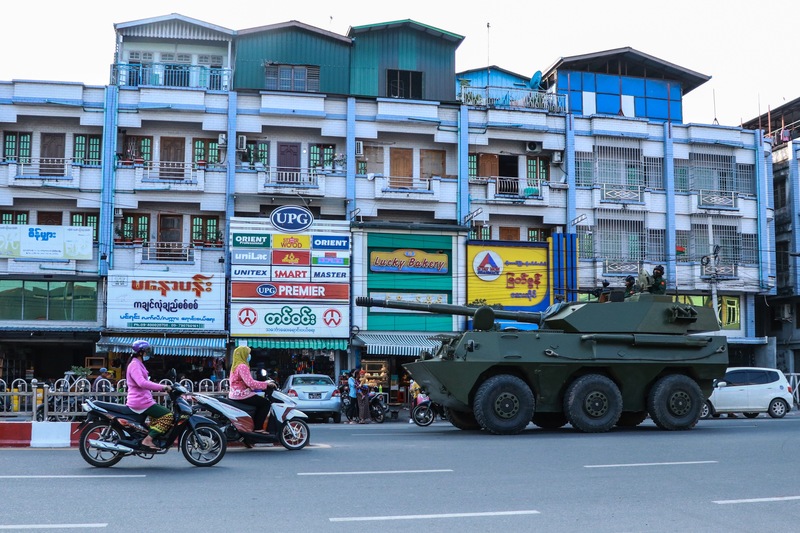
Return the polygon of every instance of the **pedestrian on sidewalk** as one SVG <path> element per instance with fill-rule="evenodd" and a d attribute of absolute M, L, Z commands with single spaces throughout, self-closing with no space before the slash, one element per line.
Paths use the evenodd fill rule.
<path fill-rule="evenodd" d="M 352 423 L 357 423 L 358 415 L 357 395 L 358 389 L 358 384 L 357 377 L 359 369 L 355 369 L 350 372 L 347 382 L 349 403 L 347 407 L 346 415 L 348 419 L 347 423 L 354 424 Z"/>
<path fill-rule="evenodd" d="M 358 392 L 358 406 L 359 424 L 372 423 L 369 407 L 370 395 L 369 397 L 370 388 L 366 381 L 366 371 L 361 369 Z"/>

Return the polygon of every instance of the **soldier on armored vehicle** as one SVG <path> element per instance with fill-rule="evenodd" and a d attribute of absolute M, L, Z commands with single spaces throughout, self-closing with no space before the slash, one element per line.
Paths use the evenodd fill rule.
<path fill-rule="evenodd" d="M 437 336 L 444 339 L 437 352 L 404 366 L 428 393 L 432 400 L 446 407 L 448 420 L 459 429 L 483 429 L 496 434 L 519 434 L 531 421 L 542 428 L 558 428 L 568 423 L 582 432 L 604 432 L 616 426 L 636 427 L 649 414 L 658 427 L 668 430 L 686 430 L 696 425 L 714 379 L 724 375 L 728 362 L 726 337 L 712 334 L 720 329 L 713 310 L 675 302 L 669 297 L 641 292 L 622 301 L 557 303 L 543 313 L 506 311 L 444 304 L 425 304 L 358 298 L 357 305 L 394 308 L 473 317 L 473 331 Z M 539 329 L 524 331 L 492 331 L 495 317 L 537 324 Z"/>

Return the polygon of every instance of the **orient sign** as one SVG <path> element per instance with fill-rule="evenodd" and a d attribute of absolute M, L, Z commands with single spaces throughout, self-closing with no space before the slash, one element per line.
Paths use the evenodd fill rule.
<path fill-rule="evenodd" d="M 298 206 L 281 206 L 272 211 L 270 217 L 270 221 L 275 228 L 281 231 L 289 233 L 296 233 L 304 231 L 312 225 L 314 220 L 313 215 L 309 210 L 304 207 Z"/>

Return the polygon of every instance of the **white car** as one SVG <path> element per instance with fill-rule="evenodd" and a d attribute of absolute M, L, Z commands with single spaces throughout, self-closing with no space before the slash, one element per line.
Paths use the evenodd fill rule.
<path fill-rule="evenodd" d="M 711 395 L 702 409 L 701 418 L 706 419 L 712 416 L 717 417 L 722 414 L 741 413 L 748 418 L 755 418 L 760 413 L 768 413 L 770 417 L 781 418 L 790 411 L 793 404 L 792 390 L 784 374 L 779 370 L 768 368 L 746 367 L 734 367 L 727 370 L 724 378 L 716 382 Z"/>

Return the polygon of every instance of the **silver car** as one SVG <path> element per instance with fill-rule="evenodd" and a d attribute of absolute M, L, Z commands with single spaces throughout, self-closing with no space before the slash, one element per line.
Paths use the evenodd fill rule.
<path fill-rule="evenodd" d="M 341 423 L 341 402 L 340 393 L 336 385 L 329 376 L 318 374 L 296 374 L 288 377 L 283 387 L 282 391 L 296 401 L 299 409 L 311 417 L 319 417 L 325 419 L 332 416 L 335 423 Z"/>

